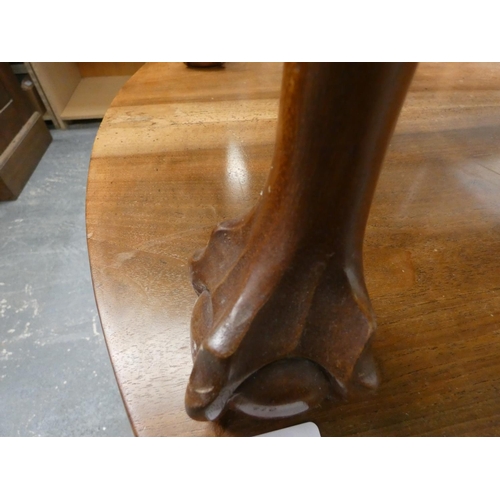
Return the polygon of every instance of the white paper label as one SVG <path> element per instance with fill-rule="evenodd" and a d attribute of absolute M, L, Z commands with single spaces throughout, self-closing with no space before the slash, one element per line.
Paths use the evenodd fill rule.
<path fill-rule="evenodd" d="M 257 437 L 321 437 L 319 429 L 315 423 L 311 422 L 301 424 L 278 430 L 256 436 Z"/>

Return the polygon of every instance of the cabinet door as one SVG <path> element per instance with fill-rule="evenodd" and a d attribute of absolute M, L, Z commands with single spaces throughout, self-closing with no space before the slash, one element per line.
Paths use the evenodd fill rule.
<path fill-rule="evenodd" d="M 50 134 L 39 112 L 35 111 L 27 96 L 23 92 L 8 63 L 0 63 L 0 200 L 12 200 L 18 197 L 52 139 Z"/>

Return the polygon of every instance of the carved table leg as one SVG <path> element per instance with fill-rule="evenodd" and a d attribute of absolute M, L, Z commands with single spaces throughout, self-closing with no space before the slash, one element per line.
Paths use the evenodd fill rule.
<path fill-rule="evenodd" d="M 416 65 L 412 63 L 363 64 L 311 63 L 286 63 L 284 69 L 276 146 L 270 174 L 260 199 L 250 213 L 240 219 L 222 223 L 213 232 L 206 248 L 193 257 L 191 267 L 193 285 L 199 295 L 192 317 L 192 349 L 194 364 L 186 393 L 186 410 L 193 419 L 215 420 L 229 407 L 251 415 L 266 418 L 290 416 L 306 410 L 333 395 L 345 395 L 356 387 L 376 388 L 378 379 L 370 348 L 370 340 L 375 329 L 375 320 L 363 277 L 362 247 L 367 217 L 383 158 Z"/>

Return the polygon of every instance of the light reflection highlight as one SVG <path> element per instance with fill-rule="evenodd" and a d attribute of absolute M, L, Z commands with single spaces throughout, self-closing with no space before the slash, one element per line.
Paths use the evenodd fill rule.
<path fill-rule="evenodd" d="M 226 182 L 229 195 L 233 201 L 240 201 L 243 199 L 247 199 L 249 194 L 249 175 L 243 151 L 240 145 L 236 141 L 232 141 L 228 144 L 226 160 Z"/>

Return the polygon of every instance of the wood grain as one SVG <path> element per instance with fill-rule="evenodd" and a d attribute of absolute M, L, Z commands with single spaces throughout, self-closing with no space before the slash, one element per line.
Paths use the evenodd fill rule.
<path fill-rule="evenodd" d="M 96 140 L 90 167 L 87 201 L 87 227 L 90 258 L 96 296 L 110 354 L 131 420 L 138 435 L 254 435 L 305 420 L 315 421 L 323 436 L 374 435 L 500 435 L 500 220 L 500 64 L 420 64 L 412 84 L 384 164 L 368 222 L 364 251 L 366 282 L 379 323 L 373 349 L 381 368 L 381 386 L 373 398 L 326 407 L 305 416 L 284 421 L 258 421 L 231 414 L 218 424 L 191 421 L 184 412 L 184 391 L 191 367 L 189 347 L 189 320 L 196 296 L 188 280 L 187 261 L 194 251 L 206 244 L 211 228 L 222 220 L 244 213 L 255 203 L 268 175 L 275 139 L 281 64 L 227 64 L 223 70 L 191 71 L 182 64 L 146 64 L 123 88 L 107 113 Z"/>

